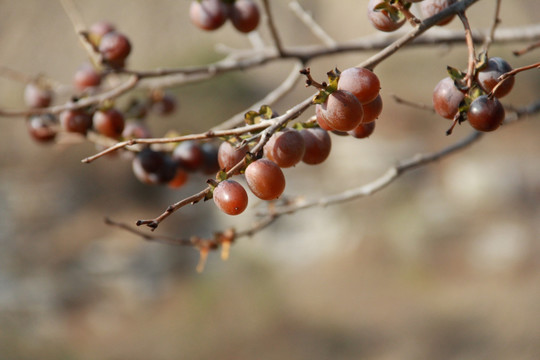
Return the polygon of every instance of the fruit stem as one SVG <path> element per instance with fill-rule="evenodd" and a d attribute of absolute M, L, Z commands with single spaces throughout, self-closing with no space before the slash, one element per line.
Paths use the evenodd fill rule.
<path fill-rule="evenodd" d="M 328 86 L 326 82 L 320 83 L 314 80 L 311 75 L 310 72 L 310 68 L 305 68 L 301 70 L 300 69 L 300 74 L 305 75 L 307 78 L 306 83 L 306 87 L 313 86 L 318 89 L 321 90 L 326 90 L 327 86 Z"/>

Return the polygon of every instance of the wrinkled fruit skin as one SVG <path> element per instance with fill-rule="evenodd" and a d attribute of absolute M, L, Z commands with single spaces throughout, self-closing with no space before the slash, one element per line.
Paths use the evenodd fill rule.
<path fill-rule="evenodd" d="M 317 105 L 320 116 L 322 117 L 328 126 L 335 130 L 342 131 L 350 131 L 360 124 L 363 120 L 363 110 L 362 105 L 358 100 L 351 92 L 344 90 L 337 90 L 328 96 L 327 100 L 322 104 Z"/>

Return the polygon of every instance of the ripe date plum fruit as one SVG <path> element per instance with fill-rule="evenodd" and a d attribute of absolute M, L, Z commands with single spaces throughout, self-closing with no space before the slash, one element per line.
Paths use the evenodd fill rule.
<path fill-rule="evenodd" d="M 303 136 L 305 144 L 305 152 L 302 161 L 307 164 L 312 165 L 319 164 L 326 160 L 330 153 L 331 149 L 331 139 L 327 131 L 323 129 L 319 128 L 308 128 L 300 131 L 300 134 Z"/>
<path fill-rule="evenodd" d="M 467 113 L 467 119 L 473 128 L 479 131 L 487 132 L 496 130 L 502 123 L 505 117 L 505 111 L 502 105 L 496 97 L 491 99 L 486 95 L 482 95 L 475 99 L 471 104 Z"/>
<path fill-rule="evenodd" d="M 242 161 L 245 156 L 249 150 L 249 146 L 245 145 L 241 147 L 238 147 L 226 141 L 224 141 L 220 146 L 218 150 L 218 161 L 219 165 L 222 170 L 228 171 L 241 161 Z"/>
<path fill-rule="evenodd" d="M 68 132 L 79 133 L 85 136 L 87 132 L 92 126 L 92 116 L 83 110 L 81 109 L 76 109 L 74 110 L 66 110 L 60 113 L 60 122 L 63 128 Z"/>
<path fill-rule="evenodd" d="M 382 112 L 383 104 L 382 99 L 380 95 L 378 95 L 374 100 L 366 104 L 362 104 L 364 113 L 363 121 L 361 125 L 375 121 L 381 113 Z"/>
<path fill-rule="evenodd" d="M 35 115 L 31 116 L 27 119 L 27 128 L 29 132 L 33 139 L 39 142 L 44 143 L 52 142 L 56 138 L 58 122 L 57 118 L 51 114 L 43 114 L 39 115 Z"/>
<path fill-rule="evenodd" d="M 379 95 L 380 87 L 380 82 L 377 76 L 369 69 L 358 67 L 345 69 L 340 75 L 338 85 L 338 89 L 347 90 L 357 97 L 361 104 L 366 104 L 374 100 Z"/>
<path fill-rule="evenodd" d="M 374 131 L 376 122 L 374 121 L 370 121 L 372 122 L 364 123 L 360 124 L 358 127 L 348 132 L 348 134 L 358 139 L 365 138 L 369 137 L 373 132 Z"/>
<path fill-rule="evenodd" d="M 178 163 L 179 167 L 187 171 L 193 172 L 199 170 L 203 165 L 204 159 L 204 155 L 199 142 L 195 141 L 183 141 L 174 149 L 172 157 Z"/>
<path fill-rule="evenodd" d="M 363 112 L 362 105 L 358 100 L 351 92 L 344 90 L 336 90 L 330 94 L 324 103 L 315 105 L 319 109 L 316 109 L 317 117 L 321 117 L 324 122 L 332 129 L 340 131 L 348 131 L 353 129 L 363 121 Z"/>
<path fill-rule="evenodd" d="M 440 12 L 456 2 L 456 0 L 425 0 L 420 3 L 421 11 L 425 19 L 432 16 Z M 452 21 L 455 15 L 446 18 L 437 23 L 438 26 L 442 26 L 447 24 Z"/>
<path fill-rule="evenodd" d="M 394 21 L 386 10 L 378 11 L 373 8 L 377 5 L 383 1 L 381 0 L 370 0 L 368 4 L 368 8 L 367 15 L 369 20 L 373 26 L 377 29 L 381 31 L 387 32 L 391 32 L 396 30 L 402 26 L 405 22 L 405 18 L 398 21 Z"/>
<path fill-rule="evenodd" d="M 31 108 L 42 108 L 47 107 L 51 104 L 53 97 L 53 92 L 48 87 L 37 84 L 37 83 L 32 82 L 27 84 L 24 90 L 24 101 L 27 106 Z"/>
<path fill-rule="evenodd" d="M 229 14 L 230 19 L 234 27 L 239 31 L 243 33 L 247 33 L 252 31 L 257 28 L 260 20 L 260 14 L 258 6 L 251 0 L 236 0 L 230 9 Z"/>
<path fill-rule="evenodd" d="M 303 136 L 298 131 L 292 130 L 286 130 L 274 134 L 264 147 L 264 153 L 267 158 L 278 165 L 279 167 L 284 168 L 292 167 L 302 160 L 305 150 L 305 144 Z"/>
<path fill-rule="evenodd" d="M 99 110 L 94 113 L 92 120 L 94 129 L 100 133 L 106 136 L 113 138 L 117 138 L 121 136 L 124 129 L 125 125 L 124 115 L 118 110 L 114 108 L 103 110 Z"/>
<path fill-rule="evenodd" d="M 165 184 L 174 179 L 177 173 L 177 163 L 164 153 L 163 152 L 155 151 L 149 148 L 143 148 L 135 157 L 132 162 L 132 169 L 137 179 L 146 184 L 152 185 Z"/>
<path fill-rule="evenodd" d="M 243 186 L 234 180 L 223 180 L 215 188 L 213 194 L 213 201 L 220 210 L 229 215 L 237 215 L 243 212 L 247 208 L 248 202 L 248 196 Z"/>
<path fill-rule="evenodd" d="M 245 170 L 245 177 L 248 185 L 253 194 L 259 198 L 265 200 L 270 200 L 277 199 L 283 192 L 285 188 L 285 177 L 280 167 L 272 161 L 263 158 L 250 163 Z"/>
<path fill-rule="evenodd" d="M 81 67 L 78 68 L 74 75 L 73 82 L 76 89 L 80 91 L 84 91 L 84 90 L 98 87 L 101 83 L 101 74 L 96 71 L 92 65 L 88 63 L 84 63 Z"/>
<path fill-rule="evenodd" d="M 220 0 L 203 0 L 201 1 L 193 1 L 190 6 L 189 14 L 191 20 L 194 25 L 203 30 L 210 31 L 220 28 L 226 21 L 228 17 L 228 7 Z"/>
<path fill-rule="evenodd" d="M 128 120 L 125 125 L 124 129 L 122 133 L 122 137 L 127 139 L 140 138 L 151 138 L 152 134 L 146 124 L 146 123 L 140 120 Z"/>
<path fill-rule="evenodd" d="M 488 59 L 487 66 L 478 72 L 477 77 L 478 80 L 483 89 L 487 92 L 491 92 L 498 83 L 498 78 L 503 74 L 512 70 L 512 67 L 503 59 L 499 57 L 493 57 Z M 512 89 L 514 85 L 515 78 L 511 76 L 505 80 L 497 89 L 494 95 L 498 98 L 506 96 Z"/>
<path fill-rule="evenodd" d="M 459 105 L 464 98 L 464 94 L 454 85 L 454 81 L 449 77 L 444 78 L 435 86 L 432 97 L 434 109 L 439 115 L 447 119 L 453 119 L 459 109 Z"/>
<path fill-rule="evenodd" d="M 131 51 L 131 44 L 128 38 L 124 34 L 117 32 L 109 32 L 102 37 L 98 48 L 104 59 L 107 62 L 118 67 L 122 67 L 125 60 Z"/>
<path fill-rule="evenodd" d="M 204 160 L 201 169 L 202 173 L 209 175 L 215 174 L 220 170 L 220 166 L 218 160 L 218 147 L 215 143 L 211 142 L 206 142 L 201 145 L 201 149 L 203 153 L 203 158 Z"/>

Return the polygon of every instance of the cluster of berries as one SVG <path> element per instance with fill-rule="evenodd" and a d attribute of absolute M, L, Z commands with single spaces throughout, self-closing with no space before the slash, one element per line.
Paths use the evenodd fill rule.
<path fill-rule="evenodd" d="M 478 62 L 470 88 L 464 81 L 466 74 L 457 70 L 449 67 L 450 76 L 442 79 L 436 86 L 433 92 L 433 103 L 435 111 L 442 117 L 459 122 L 468 121 L 475 130 L 486 132 L 496 130 L 502 123 L 505 117 L 504 108 L 498 99 L 508 94 L 514 86 L 515 77 L 509 77 L 499 84 L 499 77 L 513 69 L 503 58 L 493 57 Z M 494 88 L 495 92 L 491 94 Z"/>
<path fill-rule="evenodd" d="M 408 11 L 413 3 L 419 3 L 421 12 L 424 18 L 430 17 L 438 13 L 456 2 L 456 0 L 369 0 L 368 7 L 367 16 L 372 25 L 378 30 L 386 32 L 391 32 L 397 30 L 405 23 L 406 17 L 404 11 Z M 437 25 L 442 26 L 447 24 L 455 17 L 453 15 L 440 21 Z"/>
<path fill-rule="evenodd" d="M 260 20 L 260 12 L 257 4 L 250 0 L 198 0 L 192 2 L 190 8 L 190 18 L 193 24 L 202 30 L 211 31 L 219 28 L 229 19 L 235 28 L 242 33 L 248 33 L 256 29 Z"/>

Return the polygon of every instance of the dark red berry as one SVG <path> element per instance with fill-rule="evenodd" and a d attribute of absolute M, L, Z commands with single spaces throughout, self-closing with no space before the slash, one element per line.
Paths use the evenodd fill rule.
<path fill-rule="evenodd" d="M 447 119 L 453 119 L 459 109 L 459 105 L 464 98 L 464 94 L 454 85 L 454 81 L 449 77 L 446 77 L 439 82 L 434 89 L 432 98 L 433 102 L 434 110 L 441 116 Z"/>
<path fill-rule="evenodd" d="M 329 95 L 326 101 L 322 104 L 317 104 L 317 116 L 320 116 L 325 123 L 332 129 L 340 131 L 348 131 L 353 129 L 363 121 L 363 112 L 362 105 L 358 100 L 351 92 L 344 90 L 336 90 Z"/>
<path fill-rule="evenodd" d="M 273 162 L 267 159 L 259 159 L 249 164 L 245 171 L 245 177 L 248 185 L 253 194 L 259 198 L 265 200 L 270 200 L 277 199 L 283 192 L 285 188 L 285 177 L 280 167 Z"/>
<path fill-rule="evenodd" d="M 512 67 L 503 59 L 499 57 L 493 57 L 488 60 L 486 67 L 478 72 L 477 77 L 480 84 L 485 91 L 489 93 L 499 83 L 498 78 L 503 74 L 511 71 Z M 512 89 L 514 85 L 515 79 L 514 77 L 509 77 L 498 87 L 494 95 L 498 98 L 506 96 Z"/>
<path fill-rule="evenodd" d="M 58 123 L 58 121 L 54 115 L 50 114 L 43 114 L 41 115 L 35 115 L 28 118 L 27 123 L 27 127 L 29 132 L 33 139 L 39 142 L 44 143 L 52 142 L 56 138 Z"/>
<path fill-rule="evenodd" d="M 226 171 L 228 171 L 241 161 L 242 161 L 249 150 L 249 147 L 245 145 L 241 147 L 237 147 L 236 145 L 233 145 L 228 142 L 224 141 L 220 146 L 218 150 L 218 160 L 220 168 Z"/>
<path fill-rule="evenodd" d="M 386 10 L 375 10 L 375 6 L 384 1 L 382 0 L 370 0 L 368 4 L 368 10 L 367 15 L 369 20 L 375 28 L 381 31 L 387 32 L 391 32 L 396 30 L 402 26 L 406 22 L 404 17 L 400 20 L 395 22 Z"/>
<path fill-rule="evenodd" d="M 91 64 L 85 63 L 75 72 L 74 79 L 74 85 L 77 90 L 82 91 L 98 87 L 101 83 L 101 74 L 97 72 Z"/>
<path fill-rule="evenodd" d="M 361 104 L 366 104 L 374 100 L 379 95 L 380 87 L 380 82 L 377 76 L 369 69 L 358 67 L 352 67 L 354 68 L 349 68 L 341 72 L 338 83 L 338 89 L 347 90 L 357 97 Z"/>
<path fill-rule="evenodd" d="M 117 138 L 121 136 L 125 126 L 125 122 L 123 114 L 115 108 L 111 108 L 109 109 L 96 111 L 93 116 L 93 125 L 95 130 L 104 135 L 113 138 Z"/>
<path fill-rule="evenodd" d="M 348 132 L 348 134 L 354 137 L 359 139 L 368 137 L 373 133 L 375 126 L 376 122 L 374 121 L 370 121 L 372 122 L 364 123 L 360 124 L 358 127 Z"/>
<path fill-rule="evenodd" d="M 243 212 L 247 208 L 248 202 L 248 195 L 244 188 L 237 182 L 233 180 L 224 180 L 217 185 L 213 192 L 213 198 L 214 202 L 219 209 L 229 215 L 237 215 Z"/>
<path fill-rule="evenodd" d="M 472 102 L 467 113 L 467 119 L 473 128 L 479 131 L 487 132 L 496 130 L 502 123 L 505 117 L 505 112 L 503 106 L 496 97 L 491 99 L 486 95 L 482 95 Z"/>
<path fill-rule="evenodd" d="M 264 147 L 264 153 L 267 158 L 277 164 L 279 167 L 284 168 L 292 167 L 302 160 L 305 150 L 305 144 L 304 139 L 298 131 L 292 130 L 286 130 L 274 134 Z"/>
<path fill-rule="evenodd" d="M 47 107 L 52 103 L 53 93 L 48 87 L 32 82 L 26 85 L 24 92 L 24 101 L 27 106 L 33 108 L 43 108 Z"/>
<path fill-rule="evenodd" d="M 131 44 L 129 40 L 126 36 L 121 33 L 117 32 L 109 32 L 104 35 L 101 39 L 99 46 L 99 50 L 103 57 L 106 62 L 115 64 L 116 65 L 121 65 L 130 53 L 131 51 Z"/>
<path fill-rule="evenodd" d="M 63 128 L 68 132 L 79 133 L 85 136 L 87 132 L 92 126 L 92 116 L 83 110 L 81 109 L 76 109 L 74 110 L 66 110 L 60 113 L 60 122 Z"/>
<path fill-rule="evenodd" d="M 241 32 L 246 33 L 250 32 L 257 28 L 260 18 L 260 14 L 258 6 L 254 2 L 250 0 L 236 0 L 232 6 L 229 13 L 231 22 L 236 29 Z"/>
<path fill-rule="evenodd" d="M 201 29 L 209 31 L 217 29 L 223 25 L 227 19 L 228 14 L 228 10 L 224 3 L 219 0 L 204 0 L 200 1 L 192 1 L 190 8 L 190 18 L 193 24 Z"/>
<path fill-rule="evenodd" d="M 308 128 L 300 131 L 300 134 L 304 137 L 305 145 L 305 152 L 302 161 L 307 164 L 312 165 L 319 164 L 323 162 L 329 156 L 331 148 L 331 139 L 327 131 L 320 128 Z"/>
<path fill-rule="evenodd" d="M 179 167 L 187 171 L 193 172 L 198 170 L 202 168 L 204 161 L 204 155 L 199 142 L 195 141 L 184 141 L 179 144 L 174 150 L 172 155 L 174 160 L 178 163 Z"/>

